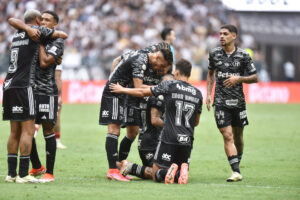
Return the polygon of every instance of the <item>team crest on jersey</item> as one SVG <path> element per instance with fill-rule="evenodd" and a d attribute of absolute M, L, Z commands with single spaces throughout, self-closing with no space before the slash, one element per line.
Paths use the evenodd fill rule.
<path fill-rule="evenodd" d="M 143 64 L 142 67 L 143 70 L 146 70 L 147 68 L 145 64 Z"/>
<path fill-rule="evenodd" d="M 233 67 L 238 67 L 242 64 L 238 61 L 234 61 L 232 64 Z"/>
<path fill-rule="evenodd" d="M 177 139 L 178 142 L 182 144 L 186 144 L 190 142 L 190 137 L 186 135 L 180 134 L 178 134 Z"/>

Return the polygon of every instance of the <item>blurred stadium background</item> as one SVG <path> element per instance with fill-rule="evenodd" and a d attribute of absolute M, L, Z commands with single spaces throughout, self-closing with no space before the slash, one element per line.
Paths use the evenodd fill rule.
<path fill-rule="evenodd" d="M 161 41 L 160 33 L 164 27 L 170 27 L 174 29 L 177 38 L 174 44 L 176 58 L 185 58 L 192 61 L 194 67 L 191 80 L 196 82 L 205 95 L 205 83 L 199 81 L 206 80 L 208 60 L 208 51 L 219 44 L 218 33 L 220 25 L 227 23 L 235 24 L 240 30 L 238 45 L 247 50 L 254 59 L 261 83 L 289 81 L 300 81 L 300 2 L 296 0 L 179 0 L 87 0 L 83 1 L 77 0 L 66 0 L 62 1 L 54 0 L 45 1 L 41 0 L 30 1 L 24 0 L 1 0 L 0 10 L 0 79 L 4 79 L 8 65 L 8 55 L 11 39 L 15 30 L 8 25 L 7 21 L 8 17 L 22 18 L 26 9 L 34 8 L 40 10 L 54 10 L 59 14 L 60 20 L 58 28 L 67 32 L 70 36 L 65 43 L 65 49 L 63 63 L 64 71 L 62 75 L 64 81 L 64 101 L 72 103 L 96 103 L 100 101 L 103 85 L 108 76 L 112 60 L 126 50 L 131 49 L 137 49 Z M 278 84 L 257 84 L 245 88 L 248 102 L 271 102 L 275 103 L 300 102 L 300 95 L 297 94 L 299 84 Z M 248 90 L 255 92 L 248 95 Z M 81 90 L 81 95 L 74 95 Z"/>

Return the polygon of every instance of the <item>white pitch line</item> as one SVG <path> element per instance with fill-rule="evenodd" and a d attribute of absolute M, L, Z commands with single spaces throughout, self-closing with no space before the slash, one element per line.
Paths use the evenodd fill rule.
<path fill-rule="evenodd" d="M 270 186 L 265 186 L 247 185 L 230 184 L 226 184 L 210 183 L 194 183 L 194 184 L 206 186 L 210 186 L 227 187 L 243 187 L 250 188 L 267 189 L 276 189 L 293 190 L 299 190 L 300 192 L 300 188 L 298 187 L 288 187 Z M 91 180 L 95 181 L 100 179 L 98 178 L 89 178 L 77 177 L 61 178 L 57 178 L 57 177 L 54 179 L 59 180 Z M 0 177 L 6 177 L 6 175 L 0 175 Z M 102 177 L 105 178 L 106 180 L 106 177 Z"/>

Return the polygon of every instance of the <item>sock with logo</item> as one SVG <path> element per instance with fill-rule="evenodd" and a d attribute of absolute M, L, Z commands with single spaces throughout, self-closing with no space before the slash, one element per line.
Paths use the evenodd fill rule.
<path fill-rule="evenodd" d="M 41 168 L 41 162 L 40 162 L 37 150 L 35 138 L 33 138 L 32 143 L 32 147 L 31 151 L 30 158 L 32 164 L 32 168 L 37 169 Z"/>
<path fill-rule="evenodd" d="M 119 153 L 119 161 L 121 161 L 127 159 L 131 146 L 133 141 L 126 136 L 122 139 L 122 140 L 120 144 Z"/>
<path fill-rule="evenodd" d="M 165 177 L 167 173 L 168 169 L 159 169 L 155 174 L 155 179 L 157 182 L 161 182 L 165 180 Z"/>
<path fill-rule="evenodd" d="M 56 134 L 52 133 L 51 134 L 44 137 L 46 142 L 46 166 L 47 170 L 46 173 L 54 174 L 53 173 L 55 160 L 56 154 L 56 142 L 55 135 Z"/>
<path fill-rule="evenodd" d="M 19 163 L 19 176 L 22 178 L 28 175 L 29 165 L 30 156 L 29 155 L 27 156 L 22 156 L 21 154 Z"/>
<path fill-rule="evenodd" d="M 12 177 L 14 177 L 18 174 L 16 172 L 17 164 L 17 159 L 18 155 L 16 154 L 9 154 L 7 155 L 8 169 L 8 175 Z"/>
<path fill-rule="evenodd" d="M 140 178 L 145 179 L 145 176 L 144 175 L 146 167 L 145 166 L 141 166 L 136 164 L 133 164 L 130 174 L 136 176 Z"/>
<path fill-rule="evenodd" d="M 239 164 L 238 156 L 237 155 L 233 155 L 235 156 L 228 157 L 228 160 L 233 172 L 237 172 L 240 173 Z"/>
<path fill-rule="evenodd" d="M 108 133 L 106 137 L 106 143 L 105 148 L 106 148 L 108 164 L 109 164 L 109 169 L 117 169 L 117 167 L 116 163 L 118 160 L 118 136 L 113 134 Z"/>

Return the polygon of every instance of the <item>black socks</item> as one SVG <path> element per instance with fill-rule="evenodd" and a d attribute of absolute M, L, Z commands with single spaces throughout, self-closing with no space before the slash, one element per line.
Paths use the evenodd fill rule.
<path fill-rule="evenodd" d="M 159 169 L 155 174 L 155 178 L 157 182 L 161 182 L 165 180 L 165 177 L 168 171 L 168 169 Z"/>
<path fill-rule="evenodd" d="M 9 154 L 7 155 L 8 169 L 8 175 L 12 177 L 14 177 L 18 174 L 16 172 L 17 164 L 17 156 L 18 158 L 17 154 Z"/>
<path fill-rule="evenodd" d="M 140 166 L 136 164 L 133 164 L 131 171 L 131 173 L 129 174 L 134 175 L 140 178 L 145 179 L 145 176 L 144 175 L 146 167 L 144 166 Z"/>
<path fill-rule="evenodd" d="M 228 156 L 228 160 L 233 172 L 236 172 L 240 173 L 239 164 L 239 160 L 237 155 L 229 157 Z"/>
<path fill-rule="evenodd" d="M 117 167 L 116 163 L 118 160 L 118 136 L 113 134 L 108 133 L 106 137 L 106 144 L 105 146 L 107 154 L 107 158 L 110 170 L 111 169 L 116 169 Z"/>
<path fill-rule="evenodd" d="M 30 156 L 29 155 L 27 156 L 20 156 L 19 172 L 19 176 L 22 178 L 28 175 L 29 165 Z"/>
<path fill-rule="evenodd" d="M 126 160 L 128 156 L 131 146 L 133 141 L 131 140 L 126 136 L 122 139 L 122 140 L 120 144 L 119 153 L 119 161 L 121 162 L 122 160 Z"/>
<path fill-rule="evenodd" d="M 37 169 L 41 168 L 41 162 L 40 162 L 38 154 L 36 145 L 35 138 L 33 138 L 32 143 L 32 147 L 31 151 L 30 158 L 32 164 L 32 168 Z"/>
<path fill-rule="evenodd" d="M 46 166 L 47 170 L 46 173 L 54 174 L 53 173 L 55 160 L 56 154 L 56 141 L 55 134 L 53 133 L 49 135 L 44 137 L 45 138 L 46 146 Z"/>

